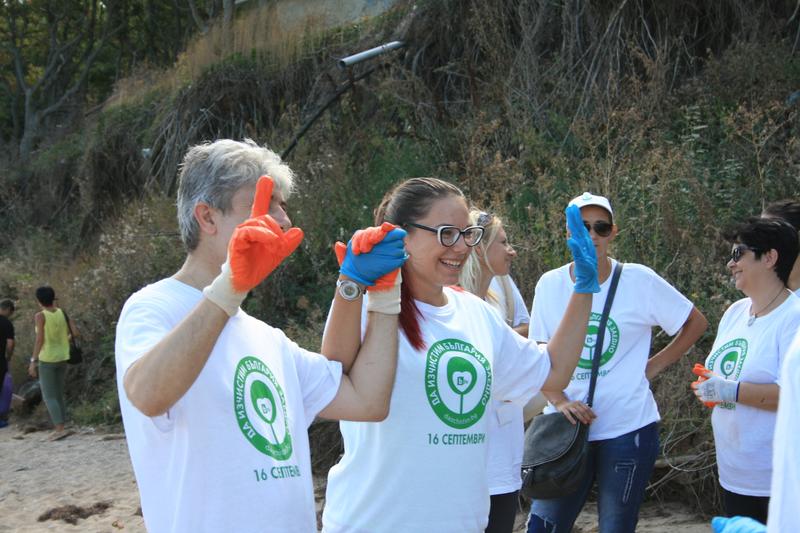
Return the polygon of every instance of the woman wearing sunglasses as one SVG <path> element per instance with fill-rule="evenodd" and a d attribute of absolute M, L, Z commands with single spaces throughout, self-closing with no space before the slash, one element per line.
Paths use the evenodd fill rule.
<path fill-rule="evenodd" d="M 601 291 L 594 295 L 584 350 L 568 386 L 562 391 L 542 390 L 550 403 L 545 409 L 545 413 L 559 411 L 570 421 L 590 424 L 589 434 L 590 448 L 586 477 L 577 492 L 561 498 L 536 500 L 532 503 L 528 532 L 570 531 L 593 486 L 597 485 L 600 531 L 622 533 L 635 531 L 639 509 L 659 449 L 658 430 L 659 413 L 648 382 L 687 352 L 707 328 L 707 321 L 691 302 L 649 267 L 626 262 L 622 271 L 604 335 L 596 388 L 592 408 L 586 405 L 597 332 L 616 261 L 608 256 L 609 248 L 618 232 L 608 198 L 587 193 L 573 199 L 568 205 L 579 207 L 583 223 L 590 233 L 596 252 Z M 551 339 L 566 308 L 568 288 L 572 282 L 574 266 L 569 264 L 544 274 L 537 284 L 532 308 L 529 338 L 542 342 Z M 650 355 L 652 329 L 657 326 L 675 338 L 657 354 Z"/>
<path fill-rule="evenodd" d="M 568 243 L 575 258 L 577 276 L 562 326 L 547 346 L 541 346 L 516 334 L 484 300 L 455 288 L 465 261 L 484 234 L 484 228 L 470 223 L 467 203 L 462 192 L 450 183 L 432 178 L 416 178 L 404 181 L 387 194 L 376 211 L 376 221 L 396 224 L 408 232 L 405 242 L 408 258 L 402 270 L 398 367 L 388 417 L 380 423 L 341 422 L 345 452 L 340 462 L 330 470 L 323 519 L 324 532 L 417 533 L 479 533 L 486 528 L 489 509 L 487 470 L 487 436 L 493 396 L 525 402 L 543 387 L 562 388 L 568 383 L 583 344 L 592 291 L 597 290 L 595 251 L 575 209 L 567 213 L 573 236 Z M 363 320 L 346 327 L 363 328 Z M 332 343 L 341 337 L 327 336 Z M 351 361 L 341 361 L 347 370 Z"/>
<path fill-rule="evenodd" d="M 714 406 L 711 418 L 715 442 L 719 480 L 722 489 L 724 511 L 728 516 L 741 515 L 766 523 L 770 492 L 772 448 L 778 402 L 781 364 L 800 325 L 800 301 L 786 286 L 798 252 L 798 234 L 789 223 L 780 219 L 753 218 L 734 229 L 726 236 L 733 244 L 730 259 L 727 264 L 736 287 L 746 297 L 731 305 L 722 316 L 712 349 L 704 364 L 709 371 L 692 384 L 696 396 L 704 403 Z"/>

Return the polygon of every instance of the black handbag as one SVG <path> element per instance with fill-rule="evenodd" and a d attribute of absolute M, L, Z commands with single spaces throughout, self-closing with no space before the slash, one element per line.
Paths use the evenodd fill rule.
<path fill-rule="evenodd" d="M 70 349 L 69 350 L 69 359 L 67 360 L 67 364 L 76 365 L 83 361 L 83 353 L 73 334 L 68 316 L 65 311 L 62 310 L 67 326 L 70 337 L 69 342 Z"/>
<path fill-rule="evenodd" d="M 588 440 L 589 426 L 580 422 L 573 424 L 560 412 L 536 416 L 525 434 L 524 448 L 522 464 L 522 493 L 530 499 L 550 499 L 569 495 L 577 490 L 585 473 L 589 444 Z M 615 267 L 599 325 L 593 359 L 589 392 L 586 404 L 591 407 L 602 353 L 604 336 L 609 313 L 623 267 L 623 263 L 618 263 Z"/>

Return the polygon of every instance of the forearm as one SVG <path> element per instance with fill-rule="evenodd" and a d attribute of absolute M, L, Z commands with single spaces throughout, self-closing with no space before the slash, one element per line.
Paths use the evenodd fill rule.
<path fill-rule="evenodd" d="M 555 406 L 557 406 L 561 403 L 565 402 L 569 400 L 562 390 L 548 390 L 542 389 L 541 393 L 545 398 L 549 402 Z"/>
<path fill-rule="evenodd" d="M 390 401 L 397 365 L 398 333 L 398 316 L 370 312 L 366 336 L 356 359 L 348 375 L 364 409 L 362 415 L 365 420 L 382 420 L 388 415 Z"/>
<path fill-rule="evenodd" d="M 349 373 L 361 346 L 361 313 L 363 301 L 363 296 L 352 301 L 348 301 L 342 298 L 337 289 L 333 302 L 329 319 L 324 332 L 320 352 L 329 359 L 342 363 L 344 374 Z"/>
<path fill-rule="evenodd" d="M 178 325 L 151 349 L 130 366 L 124 377 L 124 388 L 130 402 L 146 416 L 157 416 L 163 414 L 175 404 L 190 388 L 203 368 L 215 344 L 229 317 L 221 308 L 204 297 L 196 308 Z"/>
<path fill-rule="evenodd" d="M 693 308 L 683 326 L 679 332 L 667 346 L 649 359 L 646 366 L 646 376 L 648 380 L 652 380 L 656 376 L 665 369 L 676 362 L 691 348 L 707 329 L 708 323 L 704 316 L 700 312 L 697 308 Z"/>
<path fill-rule="evenodd" d="M 528 337 L 529 327 L 529 323 L 523 323 L 513 328 L 515 332 L 516 332 L 520 335 L 526 338 Z"/>
<path fill-rule="evenodd" d="M 333 401 L 319 413 L 321 417 L 330 419 L 362 421 L 379 421 L 385 419 L 388 414 L 397 361 L 398 335 L 398 317 L 394 315 L 370 312 L 368 316 L 368 320 L 365 338 L 348 374 L 343 376 L 339 391 Z"/>
<path fill-rule="evenodd" d="M 739 382 L 737 403 L 746 405 L 769 411 L 776 411 L 778 407 L 778 402 L 780 391 L 780 387 L 776 384 L 761 384 L 745 382 Z"/>
<path fill-rule="evenodd" d="M 551 370 L 543 386 L 547 390 L 564 390 L 568 384 L 577 364 L 584 345 L 588 324 L 588 320 L 592 302 L 592 294 L 578 293 L 573 293 L 568 303 L 566 310 L 558 327 L 547 347 L 550 358 Z"/>

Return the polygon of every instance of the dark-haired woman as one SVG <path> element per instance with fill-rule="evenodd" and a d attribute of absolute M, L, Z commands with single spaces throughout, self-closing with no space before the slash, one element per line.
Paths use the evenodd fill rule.
<path fill-rule="evenodd" d="M 596 251 L 601 291 L 594 296 L 584 352 L 567 388 L 556 392 L 543 391 L 550 403 L 545 409 L 545 413 L 562 412 L 569 421 L 589 424 L 590 447 L 586 474 L 579 488 L 572 494 L 559 498 L 534 500 L 527 529 L 529 533 L 570 531 L 592 488 L 596 484 L 600 532 L 624 533 L 635 531 L 640 507 L 659 449 L 658 423 L 660 415 L 649 385 L 650 380 L 682 357 L 705 331 L 708 322 L 689 300 L 651 269 L 643 265 L 630 263 L 624 265 L 606 327 L 592 407 L 586 405 L 599 323 L 617 262 L 609 256 L 609 247 L 617 234 L 613 211 L 607 198 L 587 192 L 571 200 L 570 205 L 578 207 L 585 227 L 589 230 Z M 553 337 L 566 307 L 573 276 L 573 264 L 568 264 L 544 274 L 537 283 L 531 316 L 530 338 L 544 343 Z M 675 339 L 651 357 L 651 340 L 653 327 L 659 327 Z"/>
<path fill-rule="evenodd" d="M 516 334 L 486 302 L 466 291 L 454 289 L 467 256 L 483 235 L 483 227 L 470 225 L 468 205 L 461 191 L 452 184 L 433 178 L 413 178 L 402 183 L 387 194 L 376 212 L 376 223 L 391 222 L 407 230 L 405 245 L 409 257 L 402 270 L 402 304 L 397 372 L 388 417 L 380 423 L 341 422 L 345 451 L 343 458 L 329 473 L 322 529 L 327 532 L 414 533 L 426 531 L 441 533 L 483 532 L 487 524 L 489 501 L 486 460 L 488 420 L 493 397 L 525 401 L 543 387 L 560 389 L 568 383 L 583 343 L 592 291 L 597 290 L 594 250 L 574 210 L 567 213 L 573 237 L 569 243 L 577 262 L 577 281 L 562 327 L 545 348 Z"/>
<path fill-rule="evenodd" d="M 43 286 L 36 289 L 35 297 L 41 310 L 34 315 L 35 331 L 35 343 L 28 371 L 33 378 L 39 377 L 42 395 L 55 430 L 52 439 L 58 439 L 68 435 L 64 428 L 66 413 L 64 387 L 69 351 L 70 328 L 74 335 L 77 330 L 71 320 L 68 326 L 66 314 L 55 305 L 55 293 L 51 286 Z"/>
<path fill-rule="evenodd" d="M 784 220 L 791 224 L 800 237 L 800 200 L 783 199 L 769 204 L 764 210 L 761 216 L 764 218 L 779 218 Z M 797 258 L 786 282 L 787 287 L 798 296 L 800 296 L 800 257 Z"/>
<path fill-rule="evenodd" d="M 719 480 L 723 493 L 723 505 L 726 514 L 749 516 L 763 523 L 767 521 L 772 469 L 773 439 L 781 380 L 780 369 L 794 336 L 800 327 L 800 300 L 785 286 L 799 251 L 797 233 L 790 224 L 780 219 L 753 218 L 733 230 L 728 237 L 732 244 L 731 256 L 727 264 L 736 287 L 746 296 L 729 307 L 722 317 L 712 349 L 704 364 L 710 372 L 705 375 L 706 380 L 693 384 L 696 396 L 703 402 L 715 404 L 711 417 L 715 443 Z"/>

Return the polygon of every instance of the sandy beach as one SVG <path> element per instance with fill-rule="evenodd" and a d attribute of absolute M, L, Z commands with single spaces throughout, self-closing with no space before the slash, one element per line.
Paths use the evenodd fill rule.
<path fill-rule="evenodd" d="M 100 432 L 90 428 L 73 428 L 74 434 L 57 441 L 48 441 L 49 431 L 24 432 L 21 427 L 13 424 L 0 432 L 0 533 L 10 532 L 73 531 L 86 533 L 124 531 L 129 533 L 145 531 L 143 520 L 139 513 L 139 498 L 123 433 L 117 432 Z M 666 533 L 679 530 L 683 533 L 709 533 L 709 524 L 677 504 L 662 506 L 649 502 L 644 507 L 637 532 Z M 584 533 L 597 532 L 595 515 L 590 504 L 578 519 L 575 530 Z M 66 506 L 78 506 L 59 513 L 63 516 L 76 518 L 76 524 L 70 524 L 62 518 L 38 520 L 45 513 Z M 519 514 L 516 531 L 524 531 L 525 515 Z M 77 518 L 76 513 L 82 510 L 95 513 L 85 518 Z"/>

